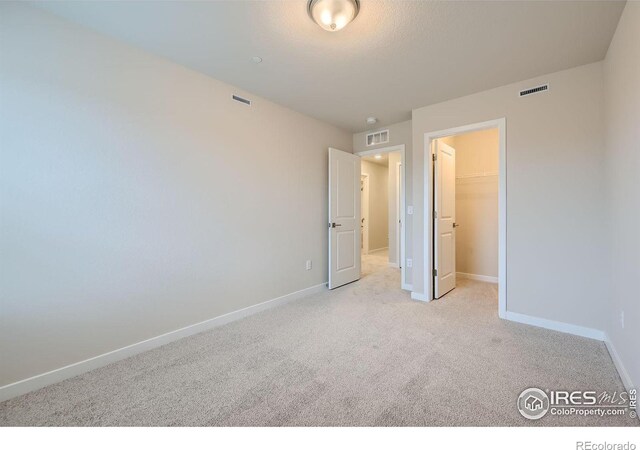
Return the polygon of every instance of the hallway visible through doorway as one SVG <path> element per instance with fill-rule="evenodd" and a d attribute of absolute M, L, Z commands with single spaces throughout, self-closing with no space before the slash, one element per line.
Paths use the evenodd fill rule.
<path fill-rule="evenodd" d="M 403 184 L 402 167 L 402 153 L 396 150 L 361 156 L 361 224 L 362 256 L 373 255 L 378 258 L 384 258 L 384 264 L 394 268 L 402 269 L 402 251 L 403 207 L 402 188 Z"/>

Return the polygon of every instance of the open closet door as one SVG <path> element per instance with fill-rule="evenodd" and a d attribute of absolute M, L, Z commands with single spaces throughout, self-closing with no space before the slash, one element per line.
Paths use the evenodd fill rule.
<path fill-rule="evenodd" d="M 360 278 L 361 268 L 360 249 L 361 251 L 360 234 L 361 196 L 360 187 L 361 162 L 359 157 L 347 152 L 329 148 L 329 278 L 328 287 L 332 289 L 354 281 Z"/>
<path fill-rule="evenodd" d="M 455 288 L 456 282 L 455 256 L 456 252 L 455 225 L 455 149 L 437 139 L 434 143 L 434 153 L 435 157 L 434 168 L 434 282 L 434 297 L 439 298 Z"/>

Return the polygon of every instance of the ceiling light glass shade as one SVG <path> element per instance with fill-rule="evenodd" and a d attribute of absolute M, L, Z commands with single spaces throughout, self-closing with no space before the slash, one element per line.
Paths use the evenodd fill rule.
<path fill-rule="evenodd" d="M 308 11 L 310 16 L 319 26 L 328 31 L 337 31 L 343 28 L 355 18 L 359 10 L 359 0 L 310 0 L 308 6 Z"/>

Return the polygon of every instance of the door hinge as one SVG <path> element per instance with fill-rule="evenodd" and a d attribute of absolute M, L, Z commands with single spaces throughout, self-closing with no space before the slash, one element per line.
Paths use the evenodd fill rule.
<path fill-rule="evenodd" d="M 434 211 L 434 219 L 437 219 L 438 217 L 437 211 Z"/>
<path fill-rule="evenodd" d="M 432 155 L 432 160 L 435 161 L 437 160 L 437 155 L 438 154 L 434 153 Z"/>
<path fill-rule="evenodd" d="M 433 276 L 436 277 L 437 277 L 437 269 L 433 269 Z"/>

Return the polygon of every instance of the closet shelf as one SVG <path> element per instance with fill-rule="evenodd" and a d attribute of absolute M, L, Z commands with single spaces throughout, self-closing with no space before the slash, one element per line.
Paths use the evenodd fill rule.
<path fill-rule="evenodd" d="M 497 176 L 498 172 L 480 172 L 482 173 L 478 173 L 466 175 L 460 175 L 456 176 L 456 179 L 476 178 L 483 177 Z"/>

